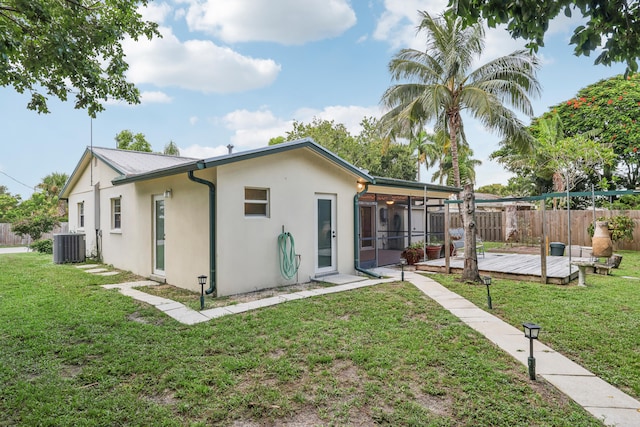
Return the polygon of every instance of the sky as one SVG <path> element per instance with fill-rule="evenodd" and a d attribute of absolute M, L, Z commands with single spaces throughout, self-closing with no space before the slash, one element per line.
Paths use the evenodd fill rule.
<path fill-rule="evenodd" d="M 137 105 L 109 101 L 104 112 L 91 120 L 86 110 L 74 110 L 72 101 L 62 102 L 49 98 L 50 114 L 39 114 L 26 108 L 28 95 L 16 93 L 12 87 L 0 88 L 1 135 L 0 154 L 0 183 L 26 200 L 43 177 L 53 172 L 71 174 L 87 146 L 115 147 L 115 136 L 124 129 L 143 134 L 158 153 L 171 141 L 176 143 L 183 156 L 205 158 L 227 154 L 227 145 L 232 144 L 235 152 L 266 146 L 271 138 L 285 135 L 295 121 L 309 123 L 315 118 L 344 123 L 354 136 L 360 132 L 360 122 L 365 117 L 380 117 L 383 113 L 380 100 L 385 90 L 393 84 L 388 69 L 389 60 L 402 48 L 424 49 L 425 37 L 416 33 L 420 10 L 436 15 L 445 10 L 447 0 L 155 0 L 141 12 L 146 19 L 157 22 L 163 37 L 138 41 L 126 40 L 123 45 L 130 67 L 126 76 L 141 90 L 141 103 Z M 571 99 L 582 87 L 624 72 L 623 63 L 610 67 L 593 65 L 593 57 L 575 57 L 569 40 L 578 18 L 559 17 L 552 22 L 539 53 L 542 63 L 538 78 L 542 86 L 542 96 L 532 100 L 535 116 L 545 113 L 550 106 Z M 476 187 L 496 183 L 506 184 L 510 174 L 487 157 L 497 149 L 500 138 L 466 116 L 465 130 L 475 158 L 483 162 L 476 170 Z M 486 34 L 485 54 L 477 60 L 479 64 L 523 48 L 526 42 L 512 39 L 504 29 L 489 29 Z M 422 168 L 421 181 L 430 182 L 431 172 Z M 528 124 L 531 119 L 522 116 L 523 123 Z"/>

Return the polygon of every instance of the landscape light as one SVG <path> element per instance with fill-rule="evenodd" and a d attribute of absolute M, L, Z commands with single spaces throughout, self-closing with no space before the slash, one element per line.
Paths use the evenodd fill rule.
<path fill-rule="evenodd" d="M 528 364 L 529 376 L 531 380 L 536 380 L 535 367 L 535 359 L 533 355 L 533 340 L 539 339 L 538 338 L 541 328 L 539 325 L 532 323 L 523 323 L 525 337 L 529 338 L 530 342 L 530 355 L 528 359 Z"/>

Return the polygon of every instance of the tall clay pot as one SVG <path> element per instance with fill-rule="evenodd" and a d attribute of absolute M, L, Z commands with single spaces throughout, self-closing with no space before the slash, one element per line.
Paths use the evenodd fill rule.
<path fill-rule="evenodd" d="M 592 256 L 599 258 L 602 257 L 610 257 L 613 252 L 613 245 L 608 228 L 608 223 L 605 221 L 596 221 L 595 225 L 594 234 L 592 240 Z"/>

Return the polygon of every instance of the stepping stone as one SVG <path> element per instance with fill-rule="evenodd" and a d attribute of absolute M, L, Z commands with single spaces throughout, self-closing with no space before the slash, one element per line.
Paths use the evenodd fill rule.
<path fill-rule="evenodd" d="M 100 273 L 108 271 L 107 269 L 103 268 L 94 268 L 92 269 L 84 270 L 85 272 L 90 273 Z"/>
<path fill-rule="evenodd" d="M 97 273 L 97 275 L 104 276 L 111 276 L 119 274 L 121 272 L 115 271 L 106 271 L 108 272 Z"/>
<path fill-rule="evenodd" d="M 84 265 L 79 265 L 75 266 L 76 268 L 81 269 L 88 269 L 98 267 L 98 264 L 82 264 Z"/>

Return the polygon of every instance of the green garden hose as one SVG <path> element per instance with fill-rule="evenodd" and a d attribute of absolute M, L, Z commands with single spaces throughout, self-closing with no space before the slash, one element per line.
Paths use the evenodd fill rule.
<path fill-rule="evenodd" d="M 299 259 L 295 253 L 295 243 L 292 234 L 288 232 L 283 232 L 278 238 L 280 270 L 283 277 L 287 279 L 292 279 L 297 273 L 300 263 Z"/>

